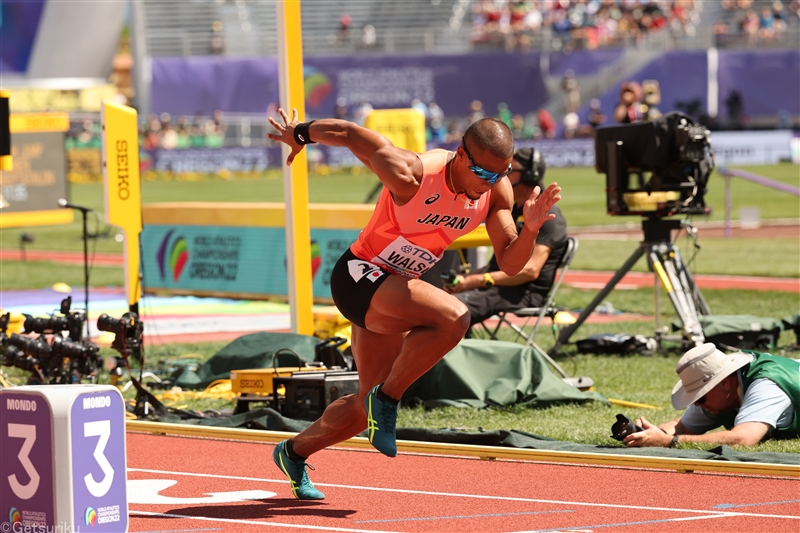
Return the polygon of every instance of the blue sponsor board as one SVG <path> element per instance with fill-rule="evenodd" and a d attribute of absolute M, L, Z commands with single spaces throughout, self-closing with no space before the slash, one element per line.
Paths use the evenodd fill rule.
<path fill-rule="evenodd" d="M 286 269 L 286 238 L 284 228 L 262 227 L 200 226 L 178 225 L 146 225 L 141 235 L 142 250 L 143 284 L 145 290 L 154 289 L 274 296 L 288 296 L 288 279 Z M 357 237 L 360 231 L 349 229 L 311 229 L 313 291 L 314 298 L 330 299 L 330 273 L 337 260 Z"/>

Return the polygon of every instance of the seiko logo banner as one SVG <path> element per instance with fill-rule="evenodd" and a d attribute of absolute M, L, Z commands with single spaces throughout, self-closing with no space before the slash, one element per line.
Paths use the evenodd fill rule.
<path fill-rule="evenodd" d="M 417 278 L 429 270 L 441 257 L 441 255 L 437 256 L 428 250 L 412 243 L 402 237 L 399 237 L 376 256 L 372 261 L 384 265 L 397 274 L 403 275 L 414 278 Z"/>

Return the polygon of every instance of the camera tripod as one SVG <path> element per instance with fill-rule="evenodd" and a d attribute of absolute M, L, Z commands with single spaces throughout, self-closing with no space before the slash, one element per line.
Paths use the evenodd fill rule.
<path fill-rule="evenodd" d="M 704 343 L 704 336 L 699 319 L 700 315 L 710 315 L 711 311 L 685 265 L 678 249 L 671 241 L 670 236 L 671 230 L 683 228 L 683 221 L 652 218 L 643 221 L 644 240 L 606 285 L 583 311 L 574 323 L 563 329 L 550 353 L 556 353 L 562 345 L 567 343 L 572 335 L 642 256 L 646 254 L 649 267 L 666 291 L 677 313 L 682 325 L 682 335 L 672 337 L 665 335 L 659 326 L 660 318 L 659 293 L 657 285 L 655 289 L 655 304 L 656 338 L 660 346 L 662 340 L 675 340 L 696 346 Z"/>

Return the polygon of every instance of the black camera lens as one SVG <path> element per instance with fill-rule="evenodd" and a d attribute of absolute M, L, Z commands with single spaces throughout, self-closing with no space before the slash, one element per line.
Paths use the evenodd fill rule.
<path fill-rule="evenodd" d="M 97 322 L 97 326 L 98 330 L 116 333 L 119 333 L 120 331 L 125 329 L 126 323 L 123 319 L 116 319 L 104 313 L 99 316 Z"/>
<path fill-rule="evenodd" d="M 45 318 L 33 317 L 25 314 L 24 329 L 26 333 L 34 333 L 57 332 L 63 331 L 69 329 L 69 321 L 67 317 L 51 317 Z"/>
<path fill-rule="evenodd" d="M 12 334 L 8 339 L 9 344 L 21 350 L 24 354 L 40 360 L 48 360 L 52 354 L 52 349 L 43 338 L 35 338 L 24 337 L 17 334 Z"/>
<path fill-rule="evenodd" d="M 52 351 L 54 355 L 78 359 L 95 358 L 98 348 L 95 344 L 73 341 L 57 336 L 53 338 Z"/>

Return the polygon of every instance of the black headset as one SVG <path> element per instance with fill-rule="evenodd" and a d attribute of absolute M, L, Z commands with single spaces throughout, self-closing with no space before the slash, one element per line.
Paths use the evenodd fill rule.
<path fill-rule="evenodd" d="M 522 166 L 520 177 L 520 183 L 527 186 L 533 186 L 540 185 L 546 170 L 546 165 L 543 156 L 539 150 L 533 147 L 525 147 L 517 150 L 514 154 L 513 158 L 517 160 Z"/>

